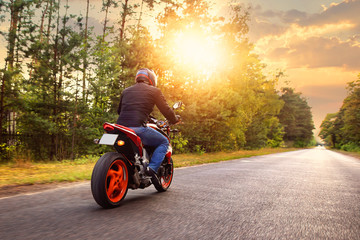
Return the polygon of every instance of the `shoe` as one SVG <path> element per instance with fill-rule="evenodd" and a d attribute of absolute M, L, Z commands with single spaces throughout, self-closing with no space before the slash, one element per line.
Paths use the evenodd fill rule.
<path fill-rule="evenodd" d="M 146 174 L 151 177 L 151 182 L 155 185 L 159 185 L 160 182 L 158 177 L 155 171 L 152 169 L 148 167 L 146 170 Z"/>

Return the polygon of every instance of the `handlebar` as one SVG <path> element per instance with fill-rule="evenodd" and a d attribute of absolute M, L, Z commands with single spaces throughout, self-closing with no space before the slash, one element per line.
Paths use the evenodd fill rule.
<path fill-rule="evenodd" d="M 176 133 L 181 132 L 177 129 L 170 129 L 170 125 L 171 125 L 168 120 L 158 120 L 152 116 L 150 116 L 148 122 L 151 123 L 156 124 L 156 126 L 160 128 L 162 130 L 169 133 Z"/>

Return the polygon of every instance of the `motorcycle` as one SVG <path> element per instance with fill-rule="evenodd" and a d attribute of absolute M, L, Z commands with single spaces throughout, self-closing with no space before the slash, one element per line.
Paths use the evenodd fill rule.
<path fill-rule="evenodd" d="M 172 156 L 172 148 L 170 143 L 168 150 L 162 163 L 157 172 L 157 180 L 146 174 L 148 164 L 155 149 L 148 146 L 143 146 L 141 140 L 132 129 L 116 124 L 106 122 L 102 125 L 106 133 L 102 136 L 100 140 L 94 139 L 95 143 L 105 145 L 110 145 L 114 147 L 115 152 L 108 152 L 101 156 L 95 165 L 92 173 L 91 182 L 91 188 L 92 194 L 96 202 L 104 208 L 114 208 L 120 205 L 120 203 L 125 197 L 129 189 L 143 189 L 153 184 L 158 192 L 164 192 L 170 187 L 173 177 L 174 172 Z M 159 121 L 150 115 L 147 126 L 156 130 L 162 134 L 170 140 L 170 134 L 178 132 L 178 129 L 171 129 L 168 121 Z M 182 102 L 176 102 L 173 107 L 174 111 L 182 106 Z"/>

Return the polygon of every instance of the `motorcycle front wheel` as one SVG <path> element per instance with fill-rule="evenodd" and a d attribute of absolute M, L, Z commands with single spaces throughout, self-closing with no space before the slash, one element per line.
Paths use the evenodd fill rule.
<path fill-rule="evenodd" d="M 91 188 L 92 194 L 95 200 L 98 204 L 104 208 L 113 208 L 119 206 L 121 201 L 125 198 L 128 190 L 129 179 L 128 170 L 127 166 L 126 161 L 120 154 L 114 152 L 110 152 L 104 154 L 97 162 L 93 170 L 91 180 Z"/>

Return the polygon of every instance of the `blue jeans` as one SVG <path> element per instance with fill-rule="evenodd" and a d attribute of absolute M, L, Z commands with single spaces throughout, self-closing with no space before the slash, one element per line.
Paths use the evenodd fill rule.
<path fill-rule="evenodd" d="M 169 146 L 169 142 L 167 138 L 156 130 L 149 127 L 129 127 L 135 131 L 135 132 L 140 138 L 143 144 L 143 145 L 148 146 L 154 147 L 156 148 L 151 158 L 149 165 L 150 168 L 157 172 L 157 171 L 165 157 L 166 154 Z"/>

